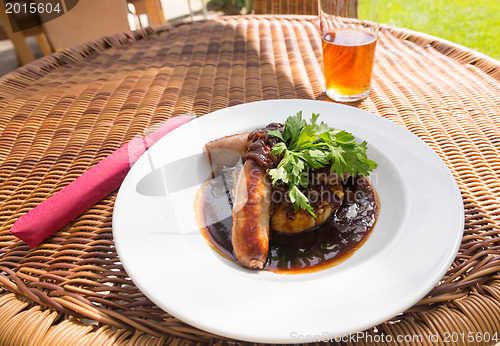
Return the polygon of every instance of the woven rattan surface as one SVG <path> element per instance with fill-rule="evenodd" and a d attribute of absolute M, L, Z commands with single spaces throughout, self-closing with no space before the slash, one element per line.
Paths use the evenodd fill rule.
<path fill-rule="evenodd" d="M 321 42 L 316 17 L 240 16 L 187 24 L 168 25 L 108 37 L 45 57 L 0 79 L 0 345 L 45 344 L 120 344 L 130 342 L 141 344 L 192 343 L 224 343 L 221 339 L 191 327 L 163 312 L 144 296 L 130 280 L 117 257 L 112 237 L 111 222 L 116 191 L 34 249 L 9 234 L 9 229 L 17 218 L 59 190 L 137 134 L 165 119 L 193 111 L 200 115 L 236 104 L 267 99 L 298 98 L 326 100 L 323 87 Z M 430 337 L 438 334 L 442 345 L 447 332 L 480 333 L 474 339 L 479 345 L 486 340 L 486 333 L 500 332 L 500 224 L 500 63 L 466 48 L 432 37 L 401 29 L 383 27 L 380 33 L 371 96 L 356 106 L 385 117 L 413 132 L 433 148 L 450 168 L 458 183 L 463 197 L 466 220 L 463 241 L 455 261 L 443 279 L 428 295 L 409 310 L 385 323 L 367 331 L 371 335 L 421 335 L 425 344 L 432 344 Z"/>

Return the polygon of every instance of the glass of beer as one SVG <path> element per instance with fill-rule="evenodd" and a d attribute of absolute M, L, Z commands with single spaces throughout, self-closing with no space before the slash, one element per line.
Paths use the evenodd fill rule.
<path fill-rule="evenodd" d="M 327 97 L 339 102 L 350 102 L 362 100 L 369 95 L 378 30 L 379 0 L 318 0 L 319 14 L 323 53 L 324 69 Z"/>

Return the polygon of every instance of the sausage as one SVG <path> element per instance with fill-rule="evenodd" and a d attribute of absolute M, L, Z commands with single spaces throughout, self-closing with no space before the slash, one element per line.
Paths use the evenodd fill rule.
<path fill-rule="evenodd" d="M 208 142 L 203 148 L 203 153 L 206 159 L 212 164 L 217 164 L 227 166 L 234 166 L 245 156 L 250 144 L 250 142 L 248 138 L 249 132 L 227 136 Z"/>
<path fill-rule="evenodd" d="M 233 190 L 234 200 L 232 212 L 232 220 L 231 239 L 235 256 L 242 266 L 254 269 L 262 269 L 266 261 L 269 247 L 269 228 L 271 201 L 271 182 L 264 168 L 249 158 L 243 166 Z"/>

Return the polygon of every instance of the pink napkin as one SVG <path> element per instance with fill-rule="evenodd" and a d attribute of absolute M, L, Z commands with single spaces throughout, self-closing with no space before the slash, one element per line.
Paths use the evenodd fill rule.
<path fill-rule="evenodd" d="M 192 119 L 189 115 L 181 115 L 168 120 L 157 130 L 149 136 L 142 138 L 135 138 L 117 150 L 58 192 L 18 219 L 11 228 L 11 234 L 26 242 L 32 249 L 40 243 L 82 213 L 87 210 L 121 185 L 123 180 L 133 164 L 148 148 L 166 134 Z"/>

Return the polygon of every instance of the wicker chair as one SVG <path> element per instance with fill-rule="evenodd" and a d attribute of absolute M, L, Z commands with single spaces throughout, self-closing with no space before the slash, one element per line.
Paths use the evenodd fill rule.
<path fill-rule="evenodd" d="M 254 14 L 289 14 L 312 15 L 318 15 L 318 0 L 292 0 L 288 1 L 284 0 L 254 0 Z M 348 12 L 351 17 L 357 17 L 358 0 L 344 0 L 342 1 L 332 1 L 327 4 L 323 4 L 323 11 L 330 14 L 347 17 Z"/>
<path fill-rule="evenodd" d="M 317 0 L 254 0 L 254 5 L 253 9 L 255 14 L 293 14 L 314 15 L 318 15 L 318 4 Z"/>

